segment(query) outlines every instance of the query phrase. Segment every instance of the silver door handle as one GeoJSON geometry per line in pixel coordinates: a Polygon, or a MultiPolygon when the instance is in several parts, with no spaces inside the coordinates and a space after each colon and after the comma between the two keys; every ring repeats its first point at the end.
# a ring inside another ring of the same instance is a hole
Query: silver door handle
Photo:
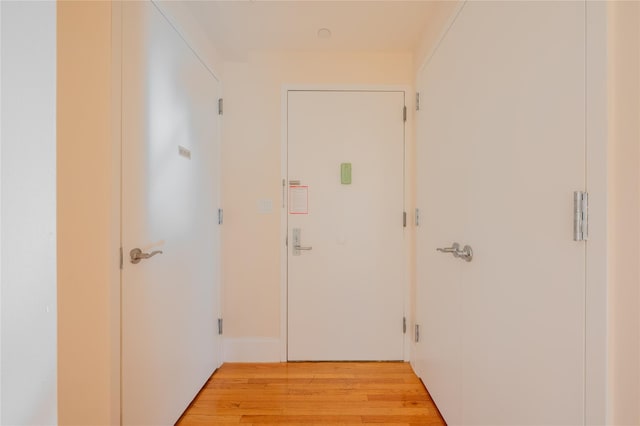
{"type": "Polygon", "coordinates": [[[451,247],[439,248],[436,250],[445,253],[452,253],[455,255],[454,256],[460,251],[459,247],[460,247],[458,243],[456,242],[454,242],[451,247]]]}
{"type": "Polygon", "coordinates": [[[456,257],[460,258],[466,261],[467,262],[471,262],[473,259],[473,251],[470,245],[465,245],[462,250],[458,252],[456,257]]]}
{"type": "Polygon", "coordinates": [[[301,243],[301,229],[299,228],[293,228],[292,237],[293,237],[292,246],[292,254],[295,256],[300,256],[300,251],[308,251],[312,250],[312,246],[302,246],[301,243]]]}
{"type": "Polygon", "coordinates": [[[164,252],[160,250],[153,251],[150,253],[146,253],[142,252],[142,250],[138,248],[135,248],[130,251],[130,260],[132,264],[136,264],[140,262],[140,261],[144,259],[148,259],[158,254],[162,254],[164,252]]]}
{"type": "Polygon", "coordinates": [[[457,242],[454,242],[451,247],[441,248],[437,248],[437,252],[438,251],[445,253],[453,253],[454,257],[459,258],[468,262],[471,262],[473,258],[473,251],[470,245],[465,245],[461,251],[460,246],[457,242]]]}

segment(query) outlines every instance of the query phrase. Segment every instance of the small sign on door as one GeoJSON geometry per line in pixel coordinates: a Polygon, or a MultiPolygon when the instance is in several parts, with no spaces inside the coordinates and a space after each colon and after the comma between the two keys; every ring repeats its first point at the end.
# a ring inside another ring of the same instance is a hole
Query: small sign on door
{"type": "Polygon", "coordinates": [[[304,185],[289,185],[289,214],[301,214],[308,215],[308,186],[304,185]]]}

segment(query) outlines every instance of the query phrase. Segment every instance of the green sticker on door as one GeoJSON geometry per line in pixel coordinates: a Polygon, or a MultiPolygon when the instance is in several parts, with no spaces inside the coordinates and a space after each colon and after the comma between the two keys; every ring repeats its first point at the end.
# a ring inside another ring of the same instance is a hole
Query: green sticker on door
{"type": "Polygon", "coordinates": [[[352,164],[350,163],[341,163],[341,184],[347,185],[352,183],[352,164]]]}

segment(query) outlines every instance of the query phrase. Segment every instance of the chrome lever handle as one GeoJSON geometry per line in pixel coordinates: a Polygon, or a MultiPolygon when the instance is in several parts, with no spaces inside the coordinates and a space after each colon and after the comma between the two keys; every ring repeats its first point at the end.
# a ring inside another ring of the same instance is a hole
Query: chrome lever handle
{"type": "Polygon", "coordinates": [[[456,257],[458,257],[468,262],[471,262],[473,258],[473,251],[471,247],[472,246],[467,245],[466,244],[462,250],[458,252],[456,257]]]}
{"type": "Polygon", "coordinates": [[[457,258],[457,255],[460,251],[460,247],[458,243],[456,242],[454,242],[451,247],[439,248],[436,250],[445,253],[453,253],[457,258]]]}
{"type": "Polygon", "coordinates": [[[146,253],[142,252],[142,250],[138,248],[135,248],[130,251],[130,260],[132,264],[136,264],[140,262],[140,261],[144,259],[148,259],[158,254],[162,254],[164,252],[160,250],[153,251],[150,253],[146,253]]]}
{"type": "Polygon", "coordinates": [[[299,228],[293,228],[292,237],[293,238],[292,245],[292,255],[296,256],[300,256],[300,251],[308,251],[312,250],[312,247],[308,246],[301,246],[301,229],[299,228]]]}
{"type": "Polygon", "coordinates": [[[465,245],[461,251],[460,246],[457,242],[454,242],[451,247],[439,248],[435,250],[445,253],[452,253],[456,258],[460,258],[468,262],[471,262],[473,258],[473,251],[470,245],[465,245]]]}

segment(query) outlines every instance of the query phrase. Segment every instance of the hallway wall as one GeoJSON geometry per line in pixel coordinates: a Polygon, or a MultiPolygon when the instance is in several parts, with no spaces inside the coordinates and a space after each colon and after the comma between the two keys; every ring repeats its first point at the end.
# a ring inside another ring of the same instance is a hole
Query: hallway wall
{"type": "MultiPolygon", "coordinates": [[[[280,221],[282,188],[281,184],[282,90],[284,85],[334,85],[343,86],[390,85],[413,87],[413,58],[411,53],[314,53],[250,52],[247,62],[225,62],[223,80],[225,96],[222,145],[223,205],[225,212],[222,241],[223,245],[223,310],[225,330],[225,361],[280,361],[281,293],[281,260],[280,221]],[[272,209],[269,213],[260,213],[259,204],[261,200],[271,201],[272,209]]],[[[412,93],[407,93],[407,106],[411,112],[413,108],[412,93]]],[[[412,149],[411,132],[407,132],[407,146],[412,149]]],[[[411,129],[412,125],[409,121],[406,129],[411,129]]]]}
{"type": "Polygon", "coordinates": [[[608,64],[609,100],[608,185],[609,196],[608,215],[608,266],[609,328],[608,347],[609,366],[608,401],[608,423],[616,425],[640,424],[640,327],[640,6],[638,2],[611,2],[609,6],[609,59],[608,64]]]}
{"type": "Polygon", "coordinates": [[[13,425],[36,424],[57,424],[56,355],[56,192],[55,183],[56,161],[55,149],[56,119],[56,12],[54,2],[0,2],[1,20],[1,84],[1,188],[0,258],[1,304],[1,356],[0,369],[1,407],[0,424],[13,425]]]}
{"type": "Polygon", "coordinates": [[[119,421],[119,358],[119,176],[119,144],[114,143],[117,132],[112,126],[116,121],[115,107],[119,100],[112,97],[112,34],[112,4],[105,2],[57,2],[58,82],[57,116],[58,194],[58,362],[59,424],[113,424],[119,421]]]}

